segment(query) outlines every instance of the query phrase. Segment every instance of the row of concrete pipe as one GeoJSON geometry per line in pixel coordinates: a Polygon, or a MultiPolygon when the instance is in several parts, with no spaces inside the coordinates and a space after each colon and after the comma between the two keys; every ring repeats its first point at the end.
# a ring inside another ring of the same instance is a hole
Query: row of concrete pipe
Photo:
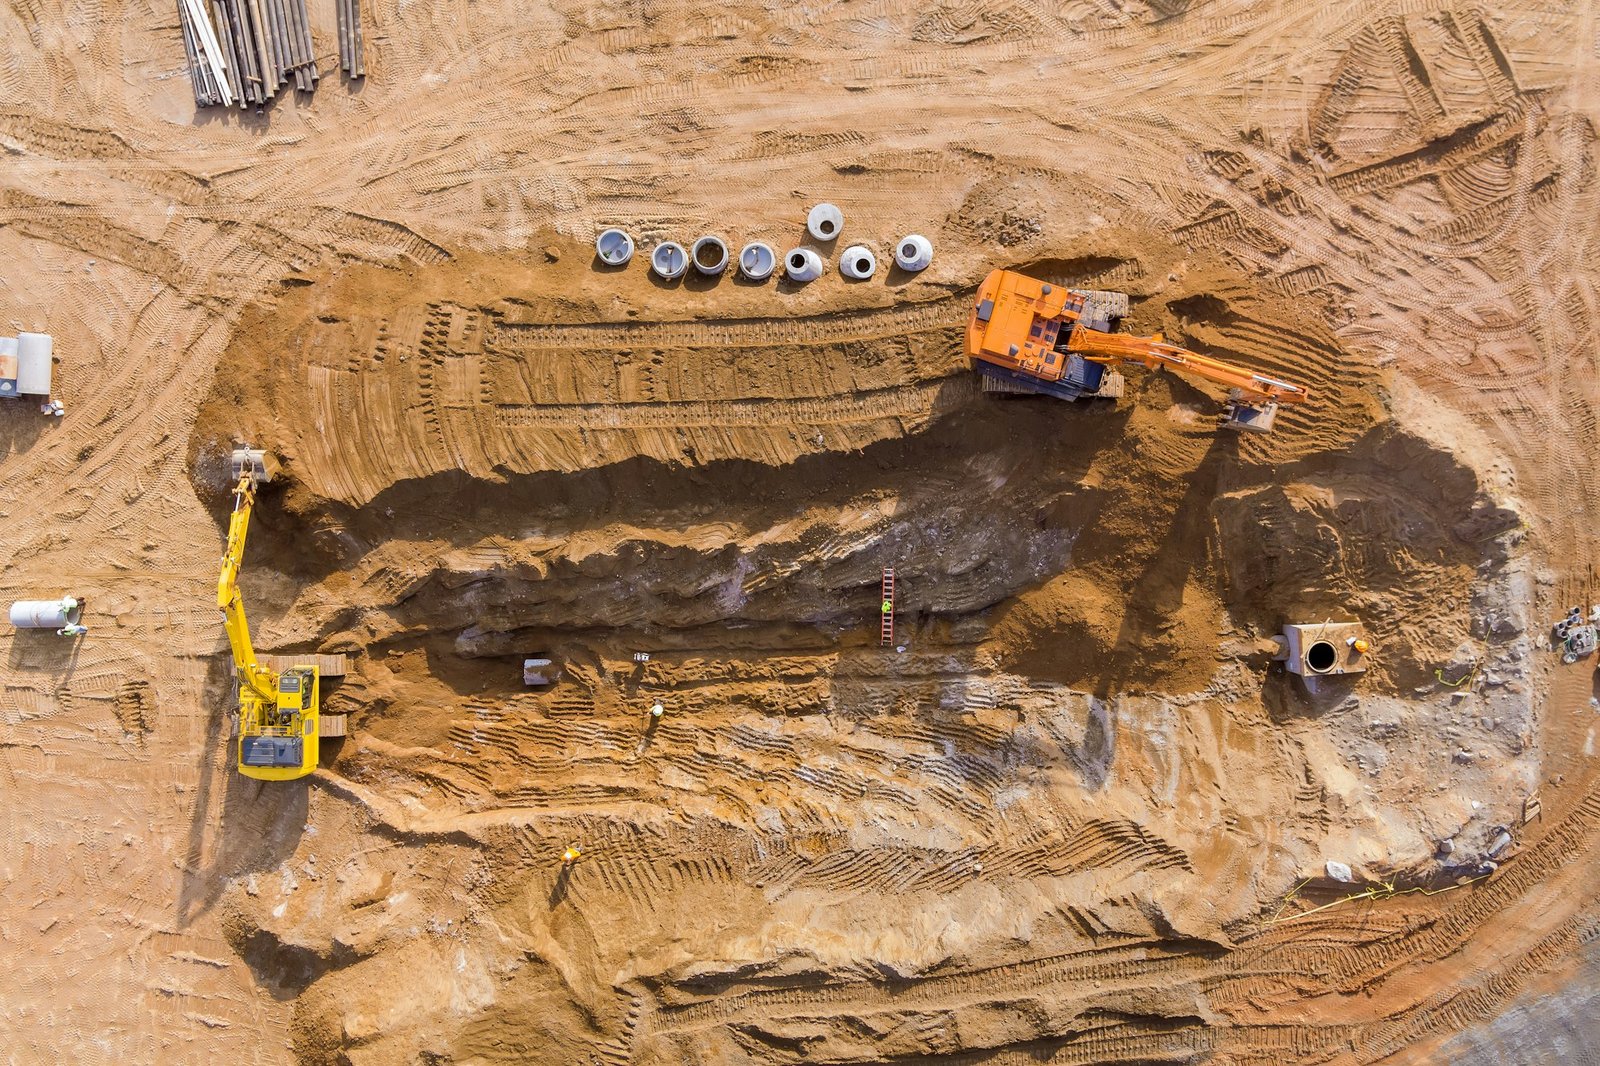
{"type": "MultiPolygon", "coordinates": [[[[696,240],[688,250],[675,240],[661,243],[651,251],[650,270],[660,277],[669,281],[681,277],[691,266],[706,277],[720,275],[729,265],[729,250],[722,238],[709,234],[696,240]]],[[[755,241],[745,245],[737,257],[737,272],[750,281],[764,281],[772,275],[781,263],[772,246],[755,241]]],[[[814,249],[798,247],[786,252],[781,261],[785,276],[795,282],[809,282],[821,276],[825,268],[821,256],[814,249]]],[[[608,228],[596,239],[596,254],[605,265],[616,267],[629,263],[635,250],[632,237],[622,229],[608,228]]],[[[898,268],[914,273],[929,266],[932,256],[932,244],[924,235],[910,234],[897,241],[893,255],[898,268]]],[[[808,214],[807,231],[814,240],[824,242],[835,240],[843,227],[843,213],[834,205],[825,203],[816,205],[808,214]]],[[[868,246],[859,244],[846,247],[837,260],[840,273],[853,280],[870,279],[877,270],[877,258],[868,246]]]]}

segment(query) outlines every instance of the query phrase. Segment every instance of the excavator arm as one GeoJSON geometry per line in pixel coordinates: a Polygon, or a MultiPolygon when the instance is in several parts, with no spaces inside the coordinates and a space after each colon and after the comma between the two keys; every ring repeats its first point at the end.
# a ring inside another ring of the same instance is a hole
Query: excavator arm
{"type": "Polygon", "coordinates": [[[1080,353],[1092,361],[1110,364],[1125,362],[1138,363],[1149,369],[1164,367],[1195,375],[1237,390],[1241,399],[1253,402],[1304,402],[1308,395],[1304,387],[1268,377],[1229,363],[1199,354],[1165,342],[1160,332],[1148,338],[1126,333],[1105,333],[1080,324],[1071,331],[1067,346],[1067,351],[1080,353]]]}
{"type": "Polygon", "coordinates": [[[235,505],[230,519],[227,542],[218,581],[217,604],[222,613],[240,686],[241,701],[248,699],[275,705],[277,697],[278,674],[258,661],[251,639],[238,582],[255,496],[254,474],[247,470],[241,477],[234,491],[235,505]]]}

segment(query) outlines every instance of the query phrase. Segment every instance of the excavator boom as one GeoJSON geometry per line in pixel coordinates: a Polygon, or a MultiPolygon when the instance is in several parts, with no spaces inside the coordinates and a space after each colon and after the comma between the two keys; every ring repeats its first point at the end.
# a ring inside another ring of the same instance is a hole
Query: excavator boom
{"type": "Polygon", "coordinates": [[[1119,394],[1108,387],[1108,368],[1138,364],[1149,369],[1164,367],[1221,384],[1231,389],[1225,426],[1260,432],[1269,431],[1279,403],[1301,404],[1310,398],[1306,388],[1167,343],[1160,334],[1144,337],[1113,330],[1113,325],[1128,312],[1124,294],[1078,290],[1057,286],[1005,270],[994,270],[982,283],[967,327],[966,350],[971,365],[985,375],[985,388],[995,391],[1042,393],[1068,399],[1119,394]]]}

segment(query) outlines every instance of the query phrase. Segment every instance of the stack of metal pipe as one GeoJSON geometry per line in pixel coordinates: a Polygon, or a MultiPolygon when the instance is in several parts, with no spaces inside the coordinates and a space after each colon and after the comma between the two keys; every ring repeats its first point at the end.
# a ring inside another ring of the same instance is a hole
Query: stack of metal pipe
{"type": "Polygon", "coordinates": [[[361,24],[359,0],[336,0],[336,5],[341,69],[352,79],[363,78],[365,74],[364,61],[364,36],[361,24]]]}
{"type": "Polygon", "coordinates": [[[304,0],[177,0],[196,105],[203,107],[218,104],[243,108],[266,103],[292,82],[299,91],[312,92],[319,77],[304,0]]]}

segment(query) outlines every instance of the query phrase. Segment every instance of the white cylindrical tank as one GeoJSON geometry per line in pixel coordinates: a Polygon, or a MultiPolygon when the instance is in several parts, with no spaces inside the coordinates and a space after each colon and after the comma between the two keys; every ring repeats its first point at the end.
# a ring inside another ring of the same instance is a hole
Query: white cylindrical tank
{"type": "Polygon", "coordinates": [[[628,263],[634,252],[634,243],[630,235],[621,229],[609,228],[600,233],[596,240],[596,252],[601,261],[610,266],[620,266],[628,263]]]}
{"type": "Polygon", "coordinates": [[[830,241],[836,239],[842,230],[844,218],[841,209],[830,203],[820,203],[810,210],[807,221],[807,230],[815,241],[830,241]]]}
{"type": "Polygon", "coordinates": [[[18,360],[17,393],[28,395],[48,396],[51,392],[53,339],[50,335],[24,332],[17,336],[17,356],[18,360]]]}
{"type": "Polygon", "coordinates": [[[856,245],[848,248],[841,254],[839,261],[839,269],[846,277],[856,280],[870,279],[875,274],[876,266],[875,256],[865,245],[856,245]]]}
{"type": "Polygon", "coordinates": [[[796,248],[788,252],[785,257],[785,274],[789,279],[799,282],[810,282],[820,277],[823,272],[823,262],[817,253],[809,249],[796,248]]]}
{"type": "Polygon", "coordinates": [[[17,361],[18,342],[15,337],[0,337],[0,397],[9,398],[18,396],[17,381],[18,368],[17,361]]]}
{"type": "Polygon", "coordinates": [[[753,281],[762,281],[771,276],[777,265],[777,255],[770,246],[761,242],[751,242],[740,251],[738,266],[739,272],[746,278],[753,281]]]}
{"type": "Polygon", "coordinates": [[[696,240],[691,248],[691,258],[696,270],[703,275],[712,276],[719,275],[726,267],[728,260],[728,251],[726,243],[719,237],[712,235],[705,235],[696,240]]]}
{"type": "Polygon", "coordinates": [[[932,251],[931,243],[924,235],[912,234],[901,239],[896,246],[895,257],[896,264],[900,269],[910,272],[922,271],[931,263],[932,251]]]}
{"type": "Polygon", "coordinates": [[[664,279],[671,280],[680,277],[688,267],[689,257],[682,245],[676,242],[668,241],[657,246],[651,253],[651,268],[656,274],[664,279]]]}
{"type": "Polygon", "coordinates": [[[16,601],[10,607],[9,618],[12,625],[20,629],[58,629],[71,624],[77,624],[81,615],[81,604],[73,597],[65,596],[58,600],[50,601],[16,601]]]}

